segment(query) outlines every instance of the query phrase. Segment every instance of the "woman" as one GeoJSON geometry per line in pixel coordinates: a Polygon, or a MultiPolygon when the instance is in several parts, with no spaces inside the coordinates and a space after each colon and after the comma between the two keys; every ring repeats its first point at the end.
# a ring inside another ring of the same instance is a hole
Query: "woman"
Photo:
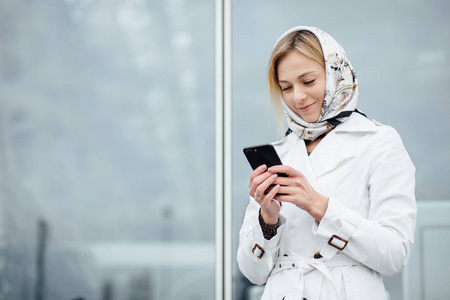
{"type": "Polygon", "coordinates": [[[249,189],[251,197],[240,233],[240,242],[237,258],[241,272],[254,284],[267,284],[262,299],[306,299],[310,300],[339,299],[385,299],[385,292],[382,275],[394,275],[401,271],[408,259],[412,248],[416,216],[414,189],[415,185],[415,168],[408,155],[397,132],[392,128],[370,120],[356,109],[358,101],[358,84],[352,67],[343,49],[331,36],[317,28],[301,26],[291,29],[282,35],[275,45],[268,69],[268,85],[280,123],[282,119],[279,115],[284,111],[289,127],[287,136],[274,145],[284,165],[268,168],[264,165],[251,172],[249,189]],[[276,173],[286,173],[290,177],[281,177],[276,173]]]}

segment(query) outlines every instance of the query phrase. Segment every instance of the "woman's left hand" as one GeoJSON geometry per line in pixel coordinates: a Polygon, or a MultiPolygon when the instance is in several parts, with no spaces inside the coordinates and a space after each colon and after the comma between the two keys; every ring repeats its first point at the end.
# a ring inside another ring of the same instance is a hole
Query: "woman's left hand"
{"type": "Polygon", "coordinates": [[[291,167],[284,165],[277,165],[269,168],[268,171],[272,173],[286,173],[289,177],[278,176],[274,183],[280,185],[280,189],[274,199],[283,202],[290,202],[309,213],[319,223],[324,216],[328,206],[328,198],[327,198],[316,191],[309,183],[303,174],[291,167]]]}

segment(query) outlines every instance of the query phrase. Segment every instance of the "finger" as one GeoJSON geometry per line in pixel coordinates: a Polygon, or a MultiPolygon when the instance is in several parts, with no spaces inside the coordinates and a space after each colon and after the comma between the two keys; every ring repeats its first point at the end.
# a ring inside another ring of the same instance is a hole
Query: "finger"
{"type": "Polygon", "coordinates": [[[295,199],[293,196],[289,195],[285,195],[280,191],[279,190],[278,195],[275,195],[273,199],[282,202],[287,202],[292,203],[296,200],[295,199]]]}
{"type": "Polygon", "coordinates": [[[251,177],[250,188],[255,187],[257,187],[259,185],[273,174],[273,173],[268,172],[264,172],[256,177],[252,178],[251,177]]]}
{"type": "Polygon", "coordinates": [[[282,186],[289,186],[294,185],[294,178],[289,177],[277,176],[279,177],[275,180],[274,184],[278,184],[282,186]]]}
{"type": "MultiPolygon", "coordinates": [[[[269,178],[269,177],[274,174],[267,172],[264,173],[253,179],[250,185],[250,189],[249,194],[253,197],[255,196],[256,190],[261,184],[263,182],[269,178]]],[[[262,193],[258,193],[258,195],[264,194],[262,193]]]]}
{"type": "Polygon", "coordinates": [[[289,178],[279,176],[275,181],[274,184],[279,184],[283,187],[289,187],[299,189],[299,188],[304,190],[308,188],[309,184],[306,178],[298,177],[287,177],[289,178]]]}
{"type": "Polygon", "coordinates": [[[266,171],[268,171],[272,173],[284,173],[291,177],[303,176],[302,173],[293,168],[289,166],[283,165],[276,165],[271,167],[266,171]]]}
{"type": "Polygon", "coordinates": [[[266,189],[265,193],[267,196],[268,192],[269,194],[270,192],[275,186],[276,185],[275,182],[272,184],[266,189]]]}
{"type": "Polygon", "coordinates": [[[276,185],[272,187],[265,197],[268,201],[272,201],[276,195],[280,190],[280,185],[276,185]]]}
{"type": "Polygon", "coordinates": [[[251,173],[250,177],[249,188],[251,184],[253,179],[264,173],[268,167],[264,164],[258,167],[251,173]]]}
{"type": "Polygon", "coordinates": [[[271,184],[273,184],[273,183],[277,177],[277,174],[270,174],[272,175],[260,184],[258,186],[255,191],[255,196],[260,195],[264,195],[266,190],[268,189],[271,184]]]}
{"type": "Polygon", "coordinates": [[[261,204],[263,200],[263,196],[264,196],[263,194],[259,194],[259,196],[256,192],[253,197],[254,197],[255,201],[261,204]]]}
{"type": "Polygon", "coordinates": [[[291,196],[293,196],[299,193],[299,189],[297,187],[285,186],[280,185],[280,188],[278,194],[286,195],[291,196]]]}

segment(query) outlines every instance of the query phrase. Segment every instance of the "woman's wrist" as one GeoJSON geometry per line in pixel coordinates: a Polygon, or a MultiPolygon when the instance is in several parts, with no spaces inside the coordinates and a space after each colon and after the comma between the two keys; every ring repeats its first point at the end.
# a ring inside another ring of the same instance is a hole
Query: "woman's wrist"
{"type": "Polygon", "coordinates": [[[328,198],[320,194],[318,194],[318,196],[312,203],[308,211],[309,214],[318,222],[320,222],[324,216],[327,210],[328,206],[328,198]]]}
{"type": "Polygon", "coordinates": [[[267,224],[264,220],[261,214],[261,210],[260,209],[259,218],[259,224],[260,224],[263,235],[266,240],[270,240],[275,236],[277,235],[277,230],[280,225],[280,221],[278,217],[277,219],[277,223],[273,225],[267,224]]]}
{"type": "Polygon", "coordinates": [[[262,217],[265,224],[269,225],[273,225],[277,224],[278,220],[278,214],[274,216],[272,215],[267,214],[267,212],[263,209],[261,207],[260,213],[261,217],[262,217]]]}

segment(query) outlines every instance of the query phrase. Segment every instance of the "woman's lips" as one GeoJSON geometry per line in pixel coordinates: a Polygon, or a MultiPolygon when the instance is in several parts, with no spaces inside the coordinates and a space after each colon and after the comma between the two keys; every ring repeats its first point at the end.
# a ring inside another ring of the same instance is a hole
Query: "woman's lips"
{"type": "Polygon", "coordinates": [[[300,107],[299,106],[299,110],[302,110],[300,111],[305,112],[309,110],[314,104],[315,103],[311,103],[311,104],[300,107]]]}

